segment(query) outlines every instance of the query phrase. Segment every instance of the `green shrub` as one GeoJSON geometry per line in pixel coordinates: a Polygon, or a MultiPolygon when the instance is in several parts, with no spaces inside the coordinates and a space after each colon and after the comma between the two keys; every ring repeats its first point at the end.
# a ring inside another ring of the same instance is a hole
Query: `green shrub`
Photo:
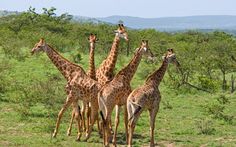
{"type": "Polygon", "coordinates": [[[216,131],[214,127],[213,126],[213,122],[210,120],[206,119],[202,119],[195,122],[195,123],[199,134],[210,135],[214,134],[215,130],[216,131]]]}

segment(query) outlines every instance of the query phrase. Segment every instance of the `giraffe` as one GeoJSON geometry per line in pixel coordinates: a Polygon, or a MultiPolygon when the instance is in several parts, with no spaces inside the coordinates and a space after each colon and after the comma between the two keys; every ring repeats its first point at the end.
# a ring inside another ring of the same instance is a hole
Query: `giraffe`
{"type": "Polygon", "coordinates": [[[90,102],[91,104],[91,125],[89,126],[89,130],[87,134],[86,135],[86,141],[90,136],[92,129],[93,124],[95,119],[98,115],[98,108],[97,93],[101,86],[98,82],[90,78],[80,66],[72,63],[66,59],[61,56],[58,52],[49,45],[42,39],[40,39],[39,43],[36,43],[34,47],[31,51],[32,54],[42,51],[46,52],[48,56],[54,64],[61,72],[62,73],[68,73],[66,74],[62,74],[68,79],[69,79],[66,87],[67,97],[65,103],[61,109],[58,114],[56,125],[53,135],[53,137],[56,137],[62,116],[66,109],[72,104],[73,110],[75,113],[75,117],[77,121],[78,134],[77,139],[79,141],[82,135],[82,132],[80,124],[81,117],[79,114],[79,110],[77,104],[78,100],[82,100],[86,103],[90,102]],[[69,69],[72,68],[72,70],[69,69]]]}
{"type": "MultiPolygon", "coordinates": [[[[142,40],[140,47],[136,49],[136,51],[133,57],[127,66],[126,66],[115,75],[114,79],[110,82],[104,85],[98,95],[98,100],[100,111],[103,121],[104,128],[103,129],[103,133],[104,145],[109,147],[110,129],[108,128],[111,118],[112,111],[115,106],[116,106],[116,114],[115,127],[113,139],[113,145],[116,146],[116,139],[117,129],[119,122],[119,118],[120,108],[121,106],[126,104],[126,100],[128,96],[131,91],[131,88],[130,83],[136,71],[141,60],[143,54],[146,53],[152,53],[149,49],[148,42],[147,40],[142,40]]],[[[127,131],[127,112],[127,111],[125,106],[125,125],[127,131]]]]}
{"type": "MultiPolygon", "coordinates": [[[[98,40],[98,37],[97,39],[96,34],[91,33],[88,39],[90,44],[89,55],[89,69],[87,73],[88,76],[93,79],[96,80],[95,64],[94,60],[94,56],[95,44],[98,40]]],[[[82,115],[81,113],[82,119],[82,126],[85,131],[87,127],[88,128],[89,124],[89,112],[87,112],[87,126],[86,128],[85,125],[85,110],[89,111],[91,110],[88,110],[89,106],[88,102],[87,104],[83,104],[83,106],[81,111],[82,115]]],[[[70,136],[72,127],[73,121],[75,114],[76,113],[72,111],[72,114],[70,123],[69,127],[67,131],[67,135],[70,136]]],[[[99,125],[98,123],[98,127],[99,129],[99,125]]]]}
{"type": "MultiPolygon", "coordinates": [[[[68,88],[69,86],[69,82],[75,74],[76,73],[82,75],[86,74],[84,70],[78,65],[73,63],[66,59],[58,53],[58,52],[45,42],[43,38],[41,38],[39,42],[35,44],[34,48],[30,51],[32,55],[36,53],[37,52],[44,51],[52,62],[57,68],[61,73],[67,81],[67,86],[66,84],[65,89],[68,96],[69,94],[68,88]]],[[[75,110],[75,114],[77,122],[78,127],[81,127],[80,121],[81,117],[81,114],[79,114],[80,110],[79,111],[80,107],[76,107],[75,110]]],[[[57,126],[53,135],[54,137],[56,136],[58,127],[57,126]]]]}
{"type": "Polygon", "coordinates": [[[174,63],[178,68],[179,64],[173,51],[173,49],[168,49],[168,50],[165,56],[163,56],[163,62],[160,68],[154,72],[147,78],[145,83],[141,86],[132,91],[132,93],[128,96],[127,103],[128,119],[129,117],[128,124],[128,146],[132,146],[132,141],[133,133],[135,126],[136,123],[139,117],[143,110],[148,109],[150,118],[150,138],[151,138],[150,142],[150,146],[153,147],[154,145],[154,133],[155,121],[156,115],[159,109],[159,104],[161,99],[161,95],[159,90],[158,87],[163,78],[166,71],[169,63],[174,63]]]}
{"type": "Polygon", "coordinates": [[[128,40],[129,42],[128,35],[123,24],[118,24],[118,29],[113,32],[115,32],[115,36],[113,42],[110,52],[106,59],[104,60],[96,71],[96,77],[98,81],[101,85],[106,85],[104,84],[112,80],[114,76],[114,73],[113,73],[117,59],[118,55],[120,40],[120,38],[124,38],[127,42],[128,40]]]}

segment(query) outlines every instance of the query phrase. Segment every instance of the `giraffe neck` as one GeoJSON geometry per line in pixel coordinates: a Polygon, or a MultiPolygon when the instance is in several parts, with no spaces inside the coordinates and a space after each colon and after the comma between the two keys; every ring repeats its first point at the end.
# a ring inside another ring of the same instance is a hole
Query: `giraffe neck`
{"type": "Polygon", "coordinates": [[[53,63],[65,78],[68,82],[71,78],[71,76],[74,71],[81,71],[79,72],[84,73],[84,71],[80,66],[73,63],[72,63],[60,55],[58,52],[48,45],[46,45],[46,51],[47,55],[53,63]]]}
{"type": "Polygon", "coordinates": [[[162,64],[160,68],[159,69],[155,71],[149,76],[148,77],[146,81],[146,83],[150,83],[156,85],[154,86],[159,86],[159,85],[163,78],[168,66],[168,63],[167,59],[165,59],[162,64]]]}
{"type": "Polygon", "coordinates": [[[104,75],[108,75],[109,73],[113,73],[117,59],[118,55],[118,51],[120,40],[121,39],[117,36],[115,36],[110,52],[107,58],[105,59],[100,67],[101,70],[99,71],[104,73],[102,74],[104,75]]]}
{"type": "Polygon", "coordinates": [[[143,49],[142,48],[138,48],[135,53],[133,57],[127,66],[126,66],[116,75],[118,76],[122,76],[120,75],[124,76],[126,81],[130,82],[132,79],[134,75],[137,70],[139,64],[142,58],[143,53],[143,49]]]}
{"type": "Polygon", "coordinates": [[[96,78],[95,66],[94,55],[95,43],[90,43],[90,48],[89,63],[89,67],[88,76],[93,79],[95,80],[96,78]]]}

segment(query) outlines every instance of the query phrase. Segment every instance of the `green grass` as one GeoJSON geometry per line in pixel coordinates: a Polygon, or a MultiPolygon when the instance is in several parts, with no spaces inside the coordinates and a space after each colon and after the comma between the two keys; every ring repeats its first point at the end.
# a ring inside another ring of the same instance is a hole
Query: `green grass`
{"type": "MultiPolygon", "coordinates": [[[[223,120],[213,118],[211,115],[207,114],[203,106],[209,104],[216,99],[217,95],[210,95],[201,93],[198,95],[192,95],[188,94],[182,95],[168,94],[165,89],[162,90],[162,101],[159,112],[156,119],[155,138],[156,143],[161,146],[165,146],[169,144],[173,144],[176,146],[199,146],[203,145],[210,146],[236,146],[236,123],[235,119],[236,109],[235,110],[236,102],[236,96],[228,94],[226,95],[229,99],[230,102],[225,110],[228,115],[234,116],[233,123],[228,123],[223,120]],[[209,127],[214,129],[213,133],[209,134],[201,134],[197,121],[198,122],[202,120],[207,120],[212,122],[209,127]],[[172,108],[166,108],[164,102],[168,101],[172,108]]],[[[31,116],[25,119],[21,118],[18,112],[14,109],[17,104],[13,104],[8,102],[1,102],[0,105],[1,110],[0,117],[0,146],[102,146],[102,139],[98,136],[96,125],[89,142],[75,142],[76,134],[76,128],[74,125],[72,135],[71,137],[66,136],[66,132],[70,116],[68,111],[63,117],[57,138],[51,138],[51,133],[55,124],[55,118],[37,116],[31,116]]],[[[135,132],[133,143],[138,146],[149,145],[149,120],[148,113],[144,112],[138,122],[135,132]]],[[[124,132],[123,113],[121,113],[121,121],[118,131],[118,145],[124,145],[125,141],[124,132]]],[[[37,107],[38,111],[43,113],[43,107],[37,107]]],[[[84,139],[83,135],[82,141],[84,139]]]]}
{"type": "MultiPolygon", "coordinates": [[[[32,57],[26,54],[28,57],[22,61],[18,61],[14,59],[7,59],[0,54],[0,59],[2,68],[7,70],[1,71],[0,80],[2,80],[0,84],[0,146],[81,146],[102,146],[102,140],[98,135],[96,125],[88,142],[75,142],[77,131],[74,124],[73,129],[72,136],[67,137],[66,133],[70,118],[70,110],[64,114],[57,138],[50,138],[55,125],[56,117],[65,100],[65,93],[63,88],[65,81],[46,55],[37,55],[32,57]],[[20,90],[25,90],[27,94],[24,93],[20,90]]],[[[162,99],[156,120],[155,137],[155,143],[161,146],[173,145],[178,146],[236,146],[236,95],[225,93],[225,97],[230,101],[224,105],[223,115],[215,119],[215,113],[209,113],[208,109],[216,106],[223,105],[217,100],[222,94],[218,93],[208,94],[182,87],[177,90],[167,87],[168,79],[168,74],[166,74],[164,81],[161,83],[160,88],[162,99]],[[233,119],[229,121],[222,118],[226,116],[233,119]]],[[[134,146],[149,146],[149,117],[146,110],[141,116],[135,129],[133,142],[134,146]]],[[[131,83],[132,87],[135,88],[143,84],[144,80],[148,74],[160,65],[148,64],[143,61],[141,61],[139,68],[131,83]]],[[[121,119],[118,131],[118,136],[117,141],[119,146],[124,146],[125,142],[123,112],[120,117],[121,119]]],[[[116,72],[120,70],[123,66],[127,64],[131,57],[119,56],[116,68],[116,72]]],[[[86,69],[88,69],[88,54],[82,54],[82,59],[79,64],[86,69]]],[[[105,55],[96,57],[96,65],[98,66],[105,57],[105,55]]],[[[66,58],[71,59],[71,54],[63,54],[66,58]]]]}

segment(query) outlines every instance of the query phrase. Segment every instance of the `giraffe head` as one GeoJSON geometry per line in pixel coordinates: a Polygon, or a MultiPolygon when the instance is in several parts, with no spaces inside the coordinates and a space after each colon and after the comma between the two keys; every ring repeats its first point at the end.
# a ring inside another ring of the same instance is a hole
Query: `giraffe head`
{"type": "Polygon", "coordinates": [[[150,49],[148,44],[148,40],[143,40],[141,41],[140,50],[141,48],[145,55],[147,55],[149,57],[153,57],[153,55],[150,49]]]}
{"type": "Polygon", "coordinates": [[[128,35],[123,24],[118,24],[118,29],[114,31],[117,37],[122,38],[124,38],[127,42],[129,40],[128,37],[128,35]]]}
{"type": "Polygon", "coordinates": [[[90,43],[96,43],[98,41],[98,37],[97,39],[96,34],[91,33],[88,39],[90,43]]]}
{"type": "Polygon", "coordinates": [[[168,63],[172,63],[176,65],[177,66],[179,66],[180,65],[176,58],[176,54],[175,56],[173,49],[171,48],[169,49],[168,49],[165,55],[166,56],[162,56],[163,60],[167,60],[168,63]]]}
{"type": "Polygon", "coordinates": [[[43,38],[41,38],[39,42],[35,44],[35,45],[31,51],[31,54],[33,54],[37,52],[44,51],[46,50],[46,44],[43,38]]]}

